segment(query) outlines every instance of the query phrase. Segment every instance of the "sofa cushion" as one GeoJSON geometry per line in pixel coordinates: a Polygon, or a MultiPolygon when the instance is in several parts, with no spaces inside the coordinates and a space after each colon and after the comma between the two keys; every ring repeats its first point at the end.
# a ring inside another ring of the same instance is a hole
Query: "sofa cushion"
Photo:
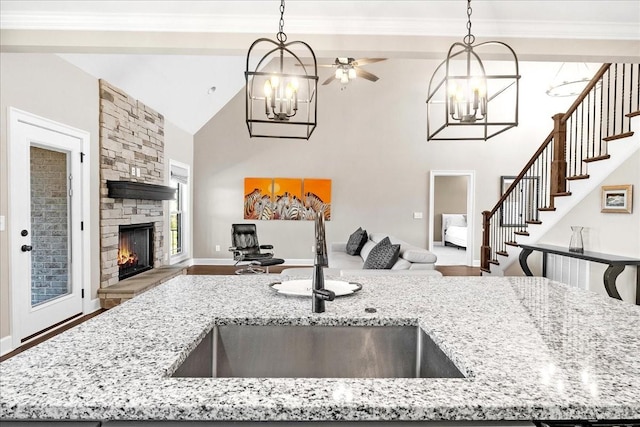
{"type": "Polygon", "coordinates": [[[350,236],[346,246],[346,253],[350,255],[359,255],[362,248],[368,239],[367,232],[360,227],[350,236]]]}
{"type": "Polygon", "coordinates": [[[364,262],[373,248],[375,247],[377,243],[371,240],[367,240],[360,252],[360,256],[364,262]]]}
{"type": "Polygon", "coordinates": [[[404,259],[399,257],[392,267],[393,270],[407,270],[411,268],[412,263],[404,259]]]}
{"type": "Polygon", "coordinates": [[[365,261],[363,268],[366,269],[390,269],[395,264],[399,257],[400,245],[393,245],[388,238],[382,240],[372,248],[365,261]]]}
{"type": "Polygon", "coordinates": [[[423,249],[416,248],[414,249],[409,249],[405,250],[402,254],[402,258],[410,262],[417,263],[435,263],[438,257],[433,253],[427,250],[423,249]]]}

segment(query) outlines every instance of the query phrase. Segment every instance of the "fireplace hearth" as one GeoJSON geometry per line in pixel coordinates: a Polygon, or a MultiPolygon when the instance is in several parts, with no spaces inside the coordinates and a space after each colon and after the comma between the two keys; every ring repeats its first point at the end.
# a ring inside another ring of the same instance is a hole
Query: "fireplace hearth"
{"type": "Polygon", "coordinates": [[[144,223],[146,224],[119,225],[119,242],[117,262],[119,270],[118,276],[120,280],[128,278],[153,268],[154,241],[153,236],[153,231],[154,227],[153,223],[144,223]]]}

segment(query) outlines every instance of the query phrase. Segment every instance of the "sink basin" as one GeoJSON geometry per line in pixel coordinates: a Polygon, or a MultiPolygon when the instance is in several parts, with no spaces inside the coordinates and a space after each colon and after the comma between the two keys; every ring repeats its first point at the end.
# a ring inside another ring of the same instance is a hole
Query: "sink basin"
{"type": "Polygon", "coordinates": [[[172,377],[235,377],[260,378],[464,378],[462,374],[450,360],[421,328],[414,326],[270,326],[228,325],[214,327],[176,370],[172,377]]]}

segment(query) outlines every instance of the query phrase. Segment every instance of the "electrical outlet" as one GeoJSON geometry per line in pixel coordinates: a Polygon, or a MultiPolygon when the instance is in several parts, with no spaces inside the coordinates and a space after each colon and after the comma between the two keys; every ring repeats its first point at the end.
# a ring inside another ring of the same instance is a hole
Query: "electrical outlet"
{"type": "Polygon", "coordinates": [[[312,245],[311,248],[311,252],[314,253],[315,253],[315,249],[316,249],[315,245],[312,245]]]}
{"type": "Polygon", "coordinates": [[[219,252],[221,249],[220,245],[216,245],[215,247],[215,251],[219,252]]]}
{"type": "Polygon", "coordinates": [[[4,231],[5,229],[5,216],[3,215],[1,216],[0,217],[0,231],[4,231]]]}
{"type": "Polygon", "coordinates": [[[141,176],[141,170],[138,166],[138,168],[136,168],[136,176],[139,177],[141,176]]]}
{"type": "Polygon", "coordinates": [[[414,212],[413,214],[413,218],[416,219],[423,219],[423,213],[421,212],[414,212]]]}
{"type": "Polygon", "coordinates": [[[131,170],[131,174],[132,176],[136,176],[136,167],[133,167],[132,165],[131,170]]]}

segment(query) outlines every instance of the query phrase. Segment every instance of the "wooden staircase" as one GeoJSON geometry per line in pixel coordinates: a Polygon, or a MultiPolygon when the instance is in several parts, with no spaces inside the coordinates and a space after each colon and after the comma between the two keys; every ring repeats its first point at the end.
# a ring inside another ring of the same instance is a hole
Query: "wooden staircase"
{"type": "Polygon", "coordinates": [[[616,168],[640,148],[640,64],[604,64],[567,111],[553,116],[554,128],[492,209],[483,213],[483,234],[481,252],[481,271],[485,274],[501,274],[507,266],[517,259],[519,241],[523,243],[534,243],[588,194],[592,191],[616,168]]]}

